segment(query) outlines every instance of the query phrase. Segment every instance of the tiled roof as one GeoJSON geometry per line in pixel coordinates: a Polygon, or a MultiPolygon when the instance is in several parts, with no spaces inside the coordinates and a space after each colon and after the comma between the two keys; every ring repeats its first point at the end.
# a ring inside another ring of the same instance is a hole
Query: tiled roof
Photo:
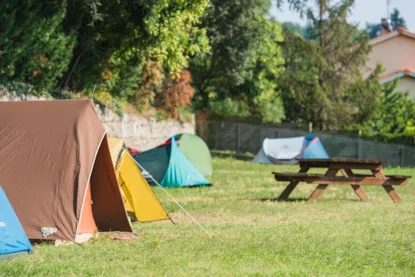
{"type": "Polygon", "coordinates": [[[393,81],[393,80],[407,76],[415,78],[415,70],[413,69],[403,69],[405,70],[400,70],[384,75],[379,78],[379,81],[382,85],[383,84],[393,81]]]}
{"type": "Polygon", "coordinates": [[[389,33],[386,33],[371,39],[369,42],[370,45],[374,45],[390,39],[397,36],[402,35],[415,39],[415,33],[408,30],[404,28],[401,27],[389,33]]]}

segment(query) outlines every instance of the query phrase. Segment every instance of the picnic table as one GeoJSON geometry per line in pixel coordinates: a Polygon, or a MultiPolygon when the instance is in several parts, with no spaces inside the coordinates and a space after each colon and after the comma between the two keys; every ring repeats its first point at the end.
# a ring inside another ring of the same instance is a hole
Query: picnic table
{"type": "Polygon", "coordinates": [[[287,199],[292,192],[301,181],[310,184],[316,184],[318,185],[307,201],[318,200],[324,192],[324,191],[330,184],[337,185],[350,185],[361,200],[369,200],[362,187],[365,185],[373,185],[382,186],[394,202],[402,202],[401,198],[392,186],[401,186],[406,185],[410,176],[398,175],[384,175],[382,171],[384,161],[378,160],[342,159],[296,159],[299,163],[300,169],[298,173],[285,173],[273,172],[274,176],[277,181],[288,181],[289,183],[278,199],[287,199]],[[327,169],[325,174],[306,173],[313,168],[323,168],[327,169]],[[354,170],[364,170],[368,172],[367,174],[355,173],[354,170]],[[341,176],[337,176],[340,171],[341,176]]]}

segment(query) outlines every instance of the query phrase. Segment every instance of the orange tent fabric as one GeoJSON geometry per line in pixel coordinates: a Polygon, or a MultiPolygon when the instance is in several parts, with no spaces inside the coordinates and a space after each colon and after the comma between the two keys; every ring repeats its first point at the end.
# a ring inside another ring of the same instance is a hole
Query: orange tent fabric
{"type": "Polygon", "coordinates": [[[97,228],[102,231],[132,231],[125,209],[113,167],[105,131],[95,111],[92,100],[54,100],[47,101],[0,102],[0,182],[29,238],[33,239],[74,240],[79,232],[82,215],[88,212],[88,203],[86,199],[90,188],[93,216],[97,228]],[[41,228],[54,229],[55,232],[44,237],[41,232],[41,228]]]}
{"type": "Polygon", "coordinates": [[[79,226],[77,234],[92,234],[96,232],[97,230],[96,224],[93,216],[92,205],[92,200],[90,183],[88,183],[88,186],[84,202],[84,207],[81,218],[80,219],[79,226]]]}

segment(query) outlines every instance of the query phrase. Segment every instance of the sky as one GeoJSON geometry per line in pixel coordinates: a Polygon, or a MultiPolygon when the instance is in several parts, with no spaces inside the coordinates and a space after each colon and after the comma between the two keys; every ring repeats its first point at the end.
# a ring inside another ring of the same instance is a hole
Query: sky
{"type": "MultiPolygon", "coordinates": [[[[353,14],[350,16],[349,21],[353,23],[358,23],[361,28],[366,27],[366,22],[373,23],[380,23],[382,18],[387,16],[387,0],[355,0],[355,5],[352,11],[353,14]]],[[[394,8],[398,9],[403,17],[406,21],[408,29],[415,32],[415,0],[390,0],[390,12],[392,12],[394,8]]],[[[278,10],[274,4],[270,14],[280,22],[290,21],[300,23],[304,25],[306,21],[300,17],[297,13],[290,11],[287,4],[285,4],[278,10]]]]}

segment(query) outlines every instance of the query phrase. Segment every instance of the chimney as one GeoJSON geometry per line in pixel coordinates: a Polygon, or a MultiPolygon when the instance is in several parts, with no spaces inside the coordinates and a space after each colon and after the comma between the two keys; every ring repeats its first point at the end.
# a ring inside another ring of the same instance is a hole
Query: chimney
{"type": "Polygon", "coordinates": [[[390,32],[392,31],[392,27],[391,22],[389,18],[382,18],[381,21],[381,34],[385,34],[390,32]]]}

